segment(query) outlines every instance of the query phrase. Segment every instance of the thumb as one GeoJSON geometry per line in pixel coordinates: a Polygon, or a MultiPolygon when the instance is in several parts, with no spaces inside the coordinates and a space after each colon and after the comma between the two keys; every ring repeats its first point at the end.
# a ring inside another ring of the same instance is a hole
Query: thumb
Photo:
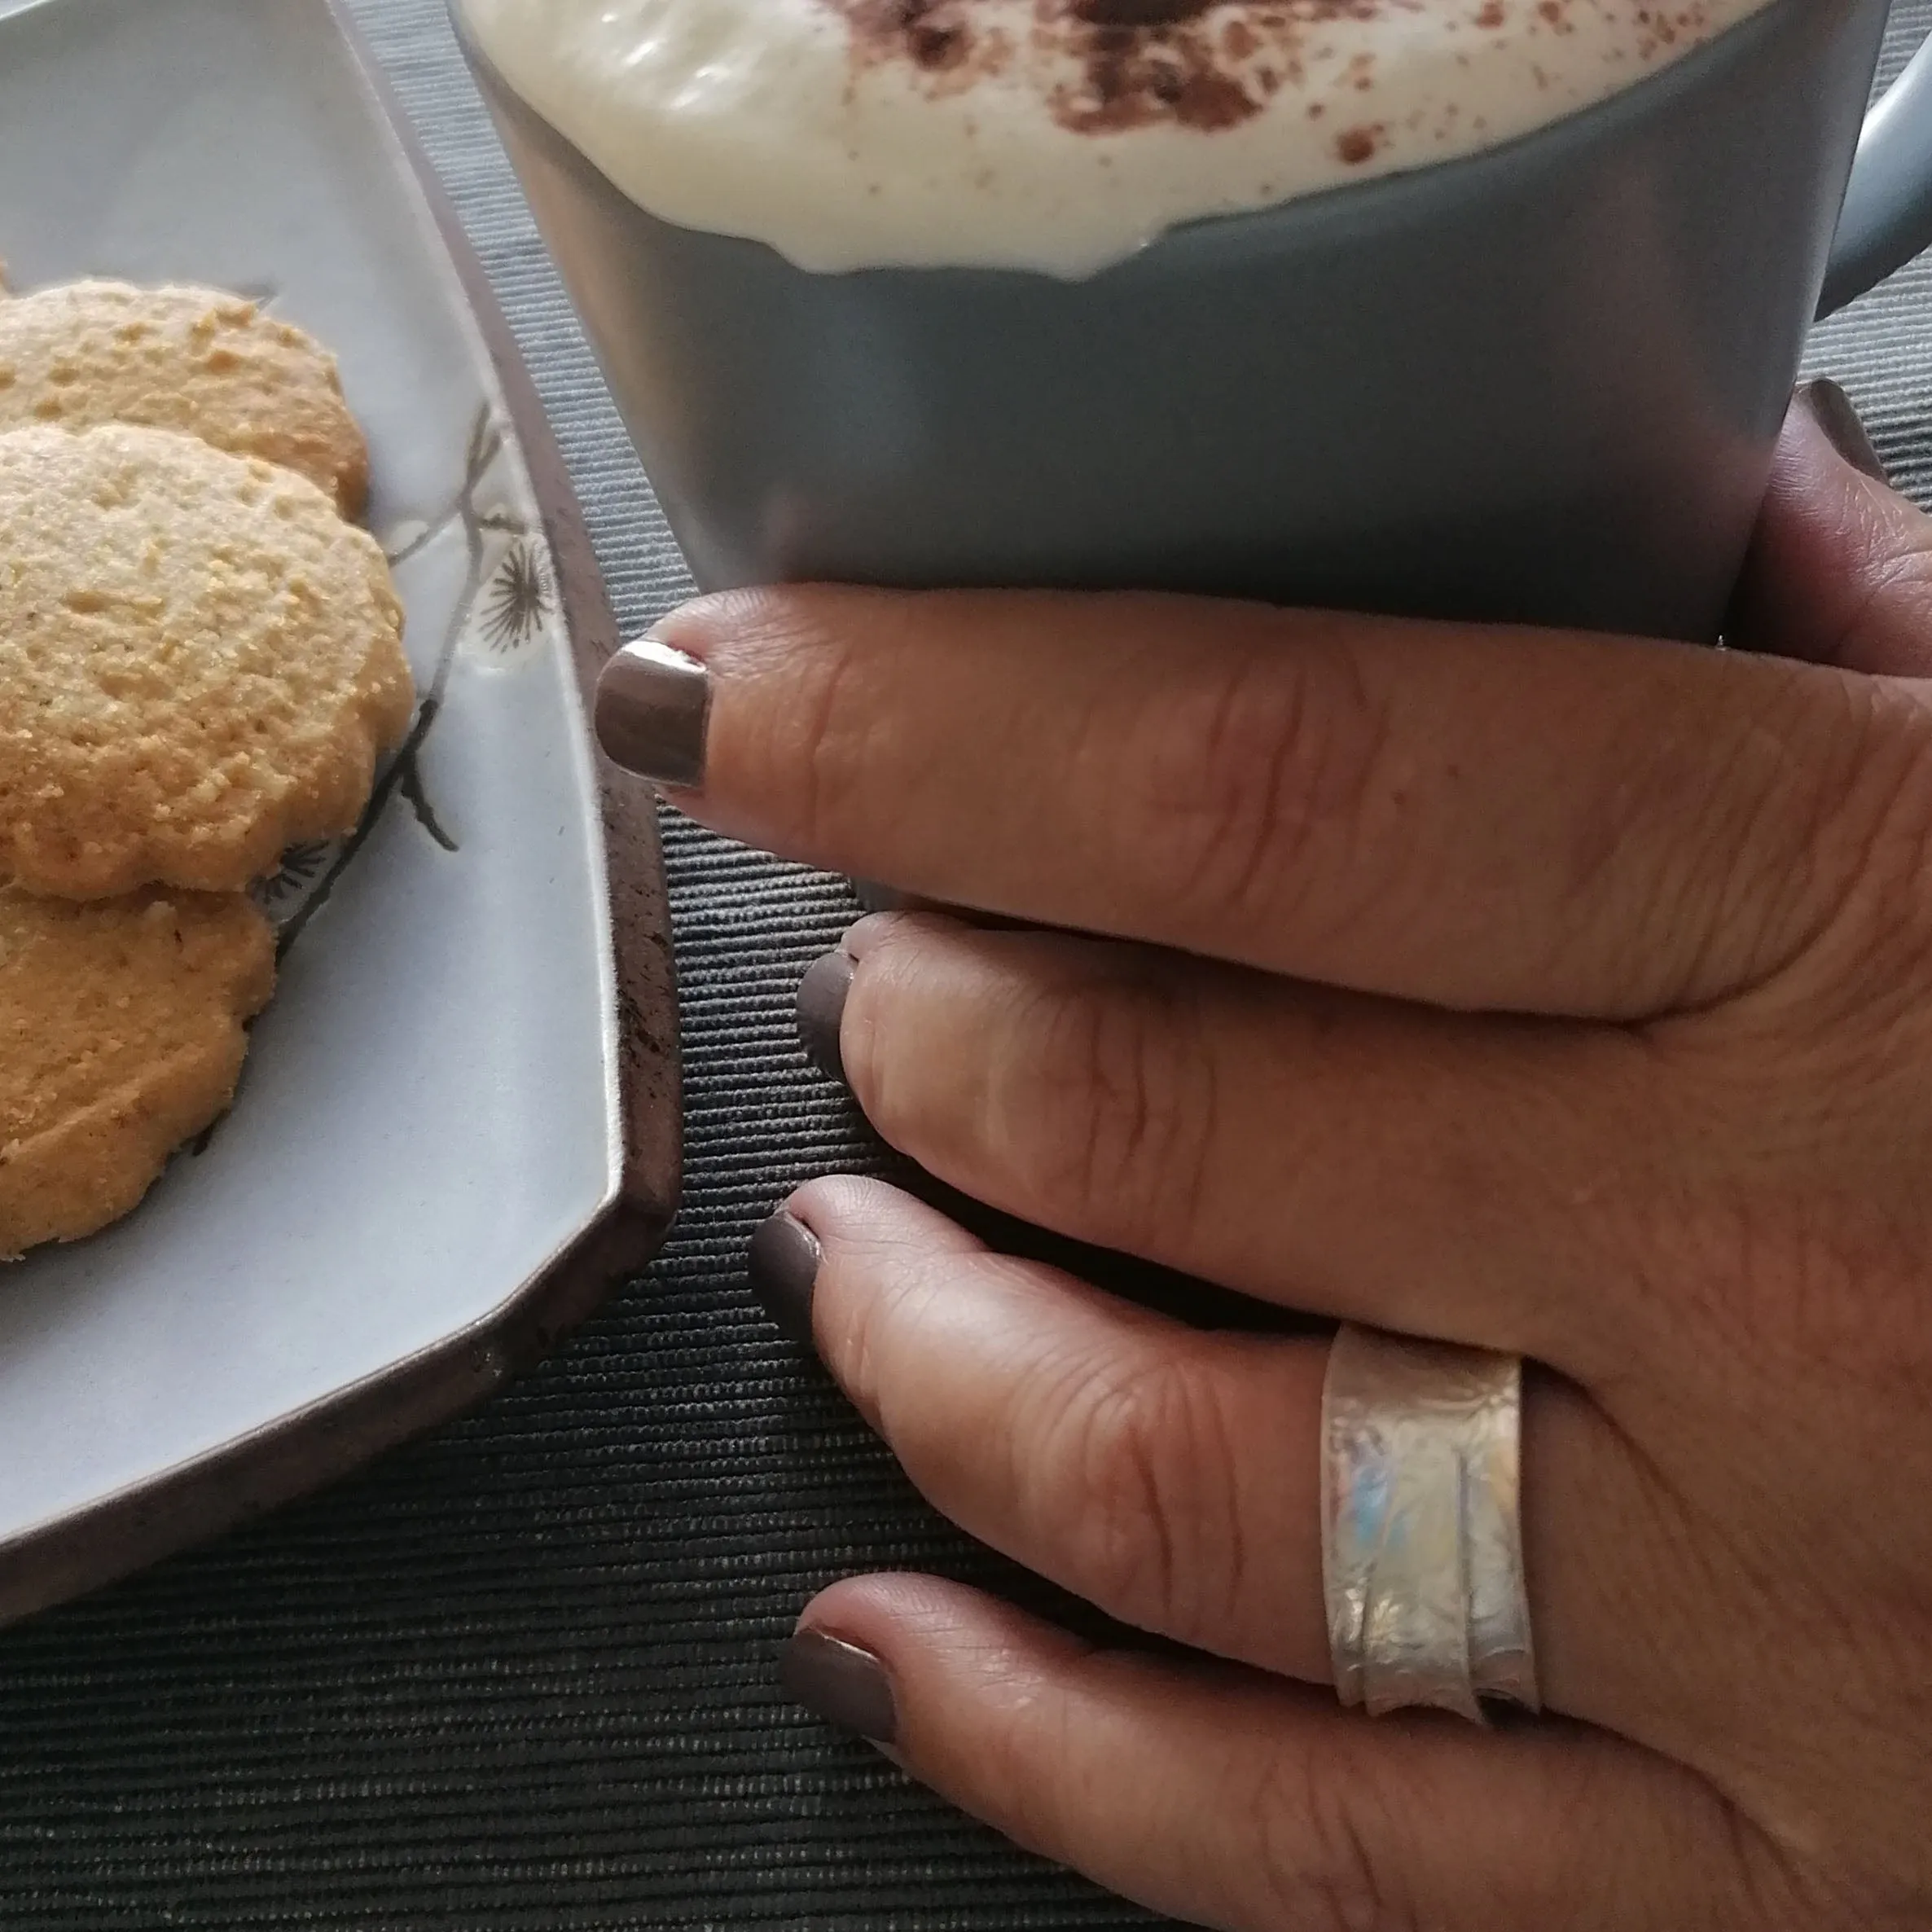
{"type": "Polygon", "coordinates": [[[1797,390],[1777,449],[1772,476],[1732,612],[1728,641],[1739,648],[1824,663],[1870,674],[1932,676],[1932,520],[1892,487],[1851,401],[1837,383],[1820,379],[1797,390]]]}

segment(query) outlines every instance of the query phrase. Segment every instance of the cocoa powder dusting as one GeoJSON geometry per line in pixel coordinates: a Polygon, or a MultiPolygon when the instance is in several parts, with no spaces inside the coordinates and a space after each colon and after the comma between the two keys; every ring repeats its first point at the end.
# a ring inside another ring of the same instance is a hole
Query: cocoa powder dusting
{"type": "MultiPolygon", "coordinates": [[[[1304,54],[1320,47],[1323,28],[1450,4],[1452,0],[1030,0],[1031,24],[1011,29],[1037,53],[1061,57],[1071,76],[1052,88],[1046,105],[1061,126],[1079,134],[1109,134],[1164,122],[1209,134],[1240,125],[1261,111],[1284,84],[1302,77],[1304,54]]],[[[988,25],[981,0],[823,0],[849,23],[855,71],[894,60],[909,62],[933,94],[953,94],[1004,70],[1016,53],[1008,29],[988,25]]],[[[1635,51],[1645,63],[1702,25],[1708,0],[1633,0],[1645,33],[1635,51]]],[[[1566,34],[1575,0],[1456,0],[1469,27],[1482,33],[1503,30],[1518,7],[1530,7],[1548,30],[1566,34]]],[[[1363,123],[1336,137],[1337,156],[1351,167],[1372,160],[1388,139],[1380,124],[1363,123]]],[[[1367,97],[1376,90],[1372,60],[1363,55],[1352,64],[1344,84],[1367,97]]]]}
{"type": "MultiPolygon", "coordinates": [[[[1407,11],[1427,0],[1033,0],[1030,35],[1035,47],[1066,56],[1073,77],[1054,89],[1047,104],[1059,124],[1074,132],[1104,135],[1163,122],[1208,134],[1240,125],[1260,112],[1289,77],[1299,76],[1306,41],[1327,23],[1373,17],[1385,10],[1407,11]]],[[[857,67],[904,59],[919,71],[935,92],[950,93],[1004,69],[1014,50],[1003,33],[983,29],[975,0],[827,0],[849,22],[857,67]]],[[[1355,83],[1365,90],[1372,83],[1365,74],[1355,83]]],[[[1503,0],[1487,0],[1486,13],[1503,0]]]]}
{"type": "Polygon", "coordinates": [[[977,51],[964,0],[840,0],[850,25],[855,48],[878,51],[887,50],[911,59],[914,65],[929,74],[943,73],[967,66],[977,51]]]}
{"type": "Polygon", "coordinates": [[[1170,29],[1197,21],[1216,0],[1072,0],[1067,10],[1073,18],[1089,27],[1155,29],[1170,29]]]}

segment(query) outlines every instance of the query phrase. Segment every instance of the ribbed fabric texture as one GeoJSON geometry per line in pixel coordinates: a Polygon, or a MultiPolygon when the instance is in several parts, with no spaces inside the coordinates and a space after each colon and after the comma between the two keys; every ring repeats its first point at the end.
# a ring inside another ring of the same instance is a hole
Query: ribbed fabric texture
{"type": "MultiPolygon", "coordinates": [[[[752,1227],[790,1185],[829,1166],[879,1165],[845,1104],[802,1061],[791,1014],[796,981],[855,911],[843,885],[747,854],[673,821],[666,828],[683,996],[688,1162],[683,1215],[660,1263],[551,1361],[487,1409],[256,1528],[0,1636],[0,1925],[9,1932],[116,1932],[122,1927],[515,1930],[781,1926],[802,1932],[943,1932],[1142,1925],[1154,1922],[948,1814],[863,1746],[839,1741],[785,1706],[772,1681],[775,1650],[806,1596],[836,1575],[883,1565],[932,1568],[1044,1597],[933,1519],[824,1381],[777,1340],[744,1290],[742,1258],[752,1227]]],[[[450,38],[440,0],[354,0],[358,15],[475,236],[558,430],[625,626],[639,630],[686,592],[687,580],[450,38]]],[[[1846,382],[1899,480],[1932,498],[1932,270],[1922,264],[1820,333],[1814,360],[1846,382]]],[[[1932,0],[1899,9],[1893,65],[1932,23],[1932,0]]]]}

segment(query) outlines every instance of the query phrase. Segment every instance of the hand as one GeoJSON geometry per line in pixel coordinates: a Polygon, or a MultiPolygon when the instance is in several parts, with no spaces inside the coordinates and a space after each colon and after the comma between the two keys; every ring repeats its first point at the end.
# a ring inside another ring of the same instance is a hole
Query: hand
{"type": "Polygon", "coordinates": [[[808,1185],[759,1234],[754,1271],[935,1504],[977,1536],[1198,1660],[1091,1649],[961,1586],[907,1575],[845,1580],[807,1606],[787,1666],[799,1693],[1012,1837],[1160,1910],[1222,1928],[1851,1932],[1932,1925],[1932,526],[1836,451],[1830,397],[1789,421],[1738,613],[1745,654],[1131,596],[766,591],[687,606],[658,635],[695,661],[618,660],[599,707],[607,746],[697,788],[678,801],[720,832],[941,903],[1061,930],[997,929],[931,911],[868,918],[807,979],[805,1018],[884,1137],[955,1188],[1041,1225],[1297,1308],[1532,1358],[1525,1416],[1525,1535],[1543,1694],[1555,1716],[1487,1732],[1429,1715],[1370,1721],[1335,1704],[1322,1607],[1316,1485],[1321,1342],[1192,1330],[987,1249],[900,1192],[850,1178],[808,1185]]]}

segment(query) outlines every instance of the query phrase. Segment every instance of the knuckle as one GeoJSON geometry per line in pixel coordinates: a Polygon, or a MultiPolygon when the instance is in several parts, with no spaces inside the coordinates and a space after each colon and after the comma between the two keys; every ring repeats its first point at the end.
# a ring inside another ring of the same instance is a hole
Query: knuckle
{"type": "Polygon", "coordinates": [[[1245,1591],[1246,1557],[1238,1513],[1236,1464],[1225,1411],[1210,1379],[1175,1359],[1143,1361],[1087,1380],[1065,1404],[1057,1428],[1065,1440],[1044,1462],[1060,1471],[1076,1502],[1074,1561],[1084,1592],[1113,1614],[1185,1642],[1225,1641],[1245,1591]]]}
{"type": "Polygon", "coordinates": [[[1932,903],[1923,886],[1932,850],[1932,713],[1919,697],[1879,681],[1794,668],[1763,735],[1770,747],[1742,746],[1737,766],[1750,776],[1719,836],[1747,861],[1728,869],[1722,907],[1726,924],[1749,930],[1758,945],[1759,983],[1784,977],[1807,960],[1829,955],[1836,977],[1847,938],[1868,964],[1883,956],[1887,977],[1894,976],[1901,937],[1921,948],[1932,942],[1932,903]]]}
{"type": "Polygon", "coordinates": [[[1283,1752],[1267,1760],[1245,1799],[1251,1840],[1259,1849],[1255,1870],[1267,1925],[1300,1932],[1421,1932],[1425,1921],[1419,1902],[1385,1851],[1410,1824],[1391,1815],[1387,1794],[1352,1754],[1283,1752]]]}
{"type": "Polygon", "coordinates": [[[1217,1060],[1194,982],[1157,971],[1130,977],[1069,980],[1036,989],[1030,1014],[1013,1032],[1011,1053],[997,1091],[995,1135],[1019,1154],[1014,1165],[1043,1206],[1061,1218],[1069,1212],[1117,1245],[1173,1249],[1199,1223],[1218,1113],[1217,1060]]]}
{"type": "Polygon", "coordinates": [[[1282,917],[1308,900],[1308,872],[1319,866],[1329,893],[1345,877],[1364,898],[1376,889],[1374,834],[1384,810],[1400,806],[1400,775],[1390,770],[1392,736],[1387,709],[1365,685],[1356,656],[1341,642],[1311,636],[1289,649],[1243,655],[1178,701],[1167,692],[1141,725],[1127,769],[1139,790],[1119,821],[1135,842],[1134,863],[1186,912],[1243,926],[1282,917]]]}
{"type": "Polygon", "coordinates": [[[1565,889],[1583,916],[1573,922],[1573,942],[1600,951],[1606,944],[1627,949],[1633,982],[1648,986],[1653,1011],[1734,998],[1772,981],[1855,930],[1870,941],[1877,911],[1896,934],[1899,903],[1925,898],[1917,880],[1932,848],[1932,714],[1921,700],[1882,682],[1808,666],[1759,661],[1715,702],[1694,706],[1661,731],[1653,714],[1633,715],[1618,782],[1600,788],[1595,810],[1583,821],[1565,889]],[[1632,892],[1640,885],[1644,898],[1633,917],[1632,892]]]}
{"type": "Polygon", "coordinates": [[[1932,894],[1925,889],[1932,859],[1932,710],[1920,696],[1899,687],[1868,683],[1846,685],[1843,701],[1847,714],[1839,777],[1820,816],[1827,863],[1839,888],[1826,895],[1830,912],[1867,940],[1889,932],[1903,934],[1921,951],[1932,946],[1932,894]]]}
{"type": "Polygon", "coordinates": [[[1609,748],[1606,782],[1592,788],[1570,856],[1563,890],[1578,916],[1565,924],[1567,944],[1591,954],[1618,948],[1628,984],[1646,989],[1642,1003],[1661,1011],[1734,990],[1759,970],[1807,892],[1811,847],[1796,836],[1807,790],[1819,775],[1808,740],[1816,717],[1797,689],[1801,670],[1754,665],[1750,683],[1661,719],[1653,705],[1634,705],[1609,748]]]}

